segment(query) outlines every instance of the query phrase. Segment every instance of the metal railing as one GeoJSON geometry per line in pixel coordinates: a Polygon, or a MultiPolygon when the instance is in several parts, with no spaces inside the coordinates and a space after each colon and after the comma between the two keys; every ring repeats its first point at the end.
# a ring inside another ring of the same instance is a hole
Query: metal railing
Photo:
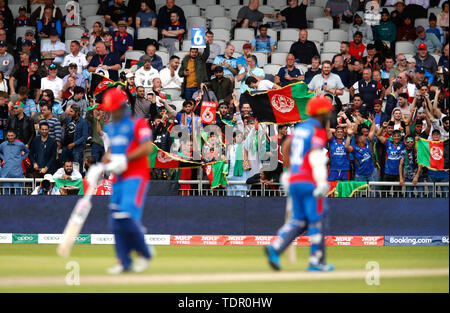
{"type": "MultiPolygon", "coordinates": [[[[278,182],[267,185],[260,183],[249,185],[244,181],[229,181],[227,187],[210,188],[210,184],[208,180],[179,180],[179,195],[184,196],[228,196],[251,197],[285,197],[286,193],[278,182]]],[[[440,197],[445,198],[449,198],[449,183],[445,182],[440,183],[426,182],[422,182],[415,185],[406,181],[402,187],[399,182],[369,182],[367,188],[355,191],[352,197],[384,197],[395,198],[399,197],[414,198],[436,198],[440,197]]],[[[43,178],[0,178],[0,195],[30,195],[33,191],[41,182],[43,178]]]]}

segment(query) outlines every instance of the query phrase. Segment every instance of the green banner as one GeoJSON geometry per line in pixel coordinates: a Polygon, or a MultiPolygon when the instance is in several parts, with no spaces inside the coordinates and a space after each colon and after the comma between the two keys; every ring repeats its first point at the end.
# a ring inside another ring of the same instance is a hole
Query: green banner
{"type": "Polygon", "coordinates": [[[79,234],[76,239],[75,244],[91,244],[91,235],[89,234],[79,234]]]}
{"type": "Polygon", "coordinates": [[[12,234],[12,243],[19,243],[34,244],[38,243],[38,234],[12,234]]]}

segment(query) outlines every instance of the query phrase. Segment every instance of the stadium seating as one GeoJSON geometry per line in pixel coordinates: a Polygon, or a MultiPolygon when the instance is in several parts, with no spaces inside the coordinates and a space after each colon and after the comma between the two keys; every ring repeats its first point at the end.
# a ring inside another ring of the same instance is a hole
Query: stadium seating
{"type": "Polygon", "coordinates": [[[230,18],[232,18],[234,20],[238,19],[237,18],[238,13],[241,8],[241,6],[234,6],[230,8],[229,13],[230,18]]]}
{"type": "Polygon", "coordinates": [[[328,0],[315,0],[314,5],[317,6],[322,7],[320,8],[325,8],[325,6],[328,0]]]}
{"type": "Polygon", "coordinates": [[[225,51],[226,46],[226,42],[224,41],[218,40],[214,40],[214,44],[215,43],[220,46],[220,54],[223,54],[225,51]]]}
{"type": "Polygon", "coordinates": [[[45,44],[51,41],[50,40],[49,38],[42,38],[40,41],[40,51],[42,51],[45,44]]]}
{"type": "Polygon", "coordinates": [[[87,5],[80,6],[81,11],[81,15],[83,18],[87,18],[85,17],[96,15],[96,14],[98,10],[99,6],[98,4],[85,4],[87,5]]]}
{"type": "Polygon", "coordinates": [[[184,4],[183,9],[185,16],[185,17],[196,16],[200,16],[200,7],[199,7],[196,5],[191,4],[189,5],[185,5],[184,4]]]}
{"type": "Polygon", "coordinates": [[[196,5],[200,7],[201,8],[206,8],[207,6],[216,5],[216,0],[196,0],[196,5]]]}
{"type": "Polygon", "coordinates": [[[211,20],[215,18],[216,17],[221,17],[225,15],[225,8],[219,5],[209,5],[211,6],[207,6],[205,12],[205,16],[206,18],[211,20]]]}
{"type": "Polygon", "coordinates": [[[180,62],[182,61],[185,56],[190,52],[187,51],[178,51],[180,52],[176,52],[175,55],[176,55],[180,58],[180,62]]]}
{"type": "Polygon", "coordinates": [[[397,54],[400,53],[406,54],[405,53],[409,54],[413,54],[414,52],[414,44],[408,41],[397,41],[395,44],[395,50],[397,54]]]}
{"type": "Polygon", "coordinates": [[[141,56],[142,56],[146,53],[144,51],[140,50],[133,50],[131,51],[126,51],[125,54],[125,63],[128,60],[139,60],[141,56]]]}
{"type": "Polygon", "coordinates": [[[157,51],[156,54],[161,57],[162,61],[162,63],[164,66],[168,65],[170,58],[168,53],[160,50],[161,51],[157,51]]]}
{"type": "Polygon", "coordinates": [[[334,54],[340,53],[340,48],[341,42],[335,41],[327,41],[323,43],[323,52],[326,53],[336,53],[334,54]]]}
{"type": "Polygon", "coordinates": [[[235,49],[235,52],[242,54],[243,53],[243,49],[242,48],[245,43],[249,43],[249,41],[243,40],[233,40],[229,42],[234,45],[235,49]]]}
{"type": "Polygon", "coordinates": [[[86,17],[84,25],[88,28],[91,29],[94,23],[97,22],[101,22],[103,26],[104,24],[105,26],[105,20],[104,16],[98,15],[94,15],[86,17]]]}
{"type": "Polygon", "coordinates": [[[328,33],[332,28],[333,30],[333,22],[331,18],[325,17],[321,17],[323,18],[314,18],[313,23],[313,28],[316,29],[322,30],[324,33],[328,33]]]}
{"type": "Polygon", "coordinates": [[[321,17],[325,17],[324,9],[322,7],[316,6],[308,6],[306,10],[306,15],[308,23],[309,23],[312,25],[314,19],[317,18],[321,17]]]}
{"type": "Polygon", "coordinates": [[[344,91],[343,95],[339,96],[338,97],[343,104],[350,103],[350,95],[349,91],[344,89],[344,91]]]}
{"type": "Polygon", "coordinates": [[[321,60],[322,62],[328,60],[328,61],[332,61],[333,57],[334,57],[335,53],[321,53],[321,60]]]}
{"type": "Polygon", "coordinates": [[[287,58],[288,53],[284,52],[274,52],[271,57],[271,64],[278,65],[285,65],[286,61],[286,56],[287,58]]]}
{"type": "Polygon", "coordinates": [[[230,40],[230,31],[226,29],[218,28],[220,29],[211,29],[211,30],[214,34],[214,39],[217,40],[221,40],[226,42],[230,40]]]}
{"type": "Polygon", "coordinates": [[[234,32],[234,40],[243,40],[251,42],[254,37],[254,32],[252,29],[244,28],[236,28],[234,32]]]}
{"type": "Polygon", "coordinates": [[[260,5],[258,10],[264,14],[275,14],[275,10],[272,6],[264,5],[260,5]]]}
{"type": "Polygon", "coordinates": [[[348,32],[345,31],[341,29],[333,29],[329,31],[328,36],[328,40],[333,41],[340,41],[340,42],[349,40],[348,39],[348,32]]]}
{"type": "Polygon", "coordinates": [[[285,28],[287,29],[282,29],[280,32],[280,40],[289,41],[297,41],[299,38],[299,30],[295,28],[285,28]]]}
{"type": "Polygon", "coordinates": [[[425,28],[429,25],[429,23],[428,18],[417,18],[416,20],[415,18],[414,25],[415,27],[422,26],[425,28]]]}
{"type": "Polygon", "coordinates": [[[263,68],[266,75],[269,74],[274,75],[274,76],[279,72],[280,66],[275,64],[265,64],[263,68]]]}
{"type": "Polygon", "coordinates": [[[278,41],[277,52],[289,52],[290,50],[290,48],[294,42],[295,41],[280,41],[282,40],[278,41]]]}
{"type": "Polygon", "coordinates": [[[253,52],[253,56],[254,54],[257,58],[258,62],[258,66],[261,67],[265,66],[268,62],[267,54],[263,52],[253,52]]]}
{"type": "Polygon", "coordinates": [[[220,17],[215,17],[211,22],[211,28],[218,29],[216,28],[221,28],[225,29],[230,30],[232,26],[232,22],[231,18],[224,16],[220,17]]]}
{"type": "Polygon", "coordinates": [[[222,6],[226,9],[231,9],[233,7],[240,7],[240,0],[222,0],[221,3],[222,6]]]}
{"type": "Polygon", "coordinates": [[[308,40],[317,42],[321,43],[324,42],[324,33],[322,30],[318,29],[307,29],[308,33],[308,40]]]}
{"type": "Polygon", "coordinates": [[[8,5],[12,13],[14,19],[16,19],[17,18],[19,14],[18,9],[19,11],[20,6],[22,6],[22,4],[10,4],[8,5]]]}
{"type": "Polygon", "coordinates": [[[189,29],[192,27],[205,27],[206,29],[206,21],[205,17],[199,16],[192,16],[190,17],[186,17],[187,21],[187,28],[189,29]]]}
{"type": "Polygon", "coordinates": [[[144,39],[148,39],[148,38],[157,40],[158,38],[158,29],[155,27],[142,27],[137,30],[137,39],[139,40],[144,39]]]}

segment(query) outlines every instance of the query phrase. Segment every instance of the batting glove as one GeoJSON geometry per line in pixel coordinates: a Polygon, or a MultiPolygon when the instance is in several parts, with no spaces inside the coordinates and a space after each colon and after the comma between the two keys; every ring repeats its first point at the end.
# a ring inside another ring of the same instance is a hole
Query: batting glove
{"type": "Polygon", "coordinates": [[[92,186],[96,186],[101,178],[102,174],[103,174],[104,168],[103,164],[93,164],[89,169],[86,175],[86,179],[89,185],[92,186]]]}
{"type": "Polygon", "coordinates": [[[316,197],[325,197],[327,196],[329,191],[329,187],[328,183],[325,182],[321,182],[323,183],[318,184],[316,188],[314,189],[313,194],[316,197]]]}
{"type": "Polygon", "coordinates": [[[128,167],[128,160],[125,154],[112,154],[110,157],[110,162],[105,165],[105,170],[113,173],[119,175],[126,171],[128,167]]]}

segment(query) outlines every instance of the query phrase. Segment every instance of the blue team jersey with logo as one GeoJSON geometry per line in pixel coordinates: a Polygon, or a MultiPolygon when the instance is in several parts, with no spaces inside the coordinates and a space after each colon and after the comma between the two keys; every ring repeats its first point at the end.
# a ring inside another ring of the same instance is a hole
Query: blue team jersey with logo
{"type": "Polygon", "coordinates": [[[329,157],[331,161],[330,163],[329,170],[346,171],[350,170],[349,155],[345,147],[345,139],[340,142],[335,138],[333,137],[328,143],[329,157]]]}
{"type": "Polygon", "coordinates": [[[352,144],[353,149],[352,154],[354,156],[355,162],[355,168],[356,166],[355,173],[358,175],[370,175],[373,173],[374,169],[371,152],[370,149],[370,142],[368,138],[366,138],[366,143],[364,147],[360,147],[360,146],[356,144],[352,144]]]}
{"type": "Polygon", "coordinates": [[[388,139],[385,144],[386,148],[386,153],[385,174],[392,175],[399,175],[399,166],[403,151],[406,147],[404,143],[402,142],[401,142],[397,145],[394,144],[392,140],[388,139]]]}
{"type": "Polygon", "coordinates": [[[306,182],[315,183],[312,174],[312,168],[309,161],[309,154],[314,149],[322,149],[326,146],[327,138],[326,130],[322,126],[316,119],[310,118],[304,122],[296,125],[291,136],[292,140],[291,147],[290,162],[291,172],[290,181],[291,183],[306,182]]]}

